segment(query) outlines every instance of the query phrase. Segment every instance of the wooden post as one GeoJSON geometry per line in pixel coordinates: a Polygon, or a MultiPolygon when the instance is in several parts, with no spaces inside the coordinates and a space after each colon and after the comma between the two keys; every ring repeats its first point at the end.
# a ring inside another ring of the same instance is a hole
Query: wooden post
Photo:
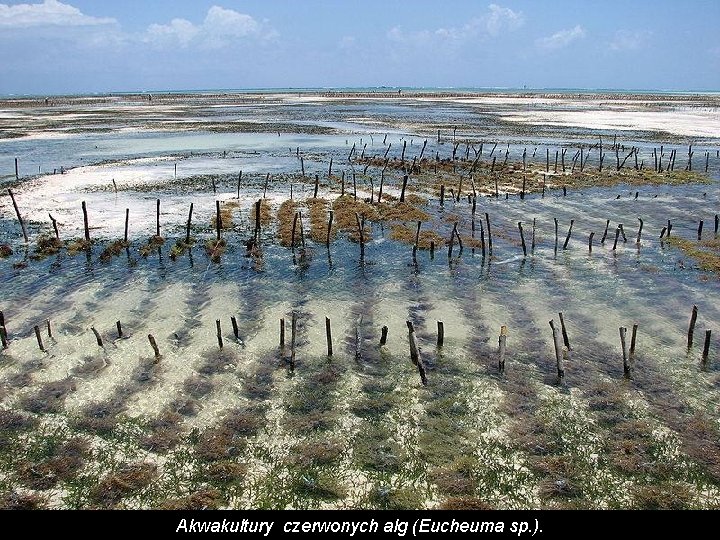
{"type": "Polygon", "coordinates": [[[48,336],[48,337],[52,338],[53,337],[52,333],[52,329],[51,324],[49,319],[46,319],[46,325],[48,336]]]}
{"type": "Polygon", "coordinates": [[[239,199],[240,197],[240,191],[242,175],[242,169],[239,173],[238,177],[237,188],[237,197],[235,198],[239,199]]]}
{"type": "Polygon", "coordinates": [[[358,213],[355,214],[359,233],[360,250],[361,256],[360,254],[361,261],[364,261],[364,252],[365,248],[364,243],[364,216],[362,222],[358,213]]]}
{"type": "Polygon", "coordinates": [[[92,325],[91,330],[95,336],[98,346],[102,348],[104,347],[102,338],[98,331],[96,330],[94,326],[93,327],[92,325]]]}
{"type": "Polygon", "coordinates": [[[188,244],[190,243],[190,238],[191,222],[193,210],[193,203],[191,203],[190,206],[187,223],[186,230],[186,236],[185,243],[188,244]]]}
{"type": "Polygon", "coordinates": [[[326,246],[329,247],[332,227],[333,217],[333,213],[332,209],[329,213],[329,218],[327,230],[326,242],[326,246]]]}
{"type": "Polygon", "coordinates": [[[384,173],[381,177],[380,183],[379,186],[378,196],[377,200],[378,204],[382,202],[382,195],[384,180],[384,173]]]}
{"type": "Polygon", "coordinates": [[[558,222],[557,218],[553,218],[554,220],[555,241],[554,250],[556,254],[558,247],[558,222]]]}
{"type": "Polygon", "coordinates": [[[574,221],[575,220],[571,219],[570,225],[565,241],[563,246],[563,250],[566,250],[567,248],[568,243],[570,239],[574,222],[574,221]]]}
{"type": "Polygon", "coordinates": [[[410,354],[412,362],[417,366],[421,379],[423,385],[427,385],[427,381],[424,364],[419,354],[419,349],[412,321],[406,321],[409,332],[409,338],[410,354]]]}
{"type": "Polygon", "coordinates": [[[46,350],[44,347],[42,340],[41,334],[39,328],[39,326],[35,325],[34,330],[38,344],[39,347],[42,352],[46,352],[46,350]]]}
{"type": "Polygon", "coordinates": [[[520,235],[523,252],[524,257],[528,256],[527,255],[526,245],[523,232],[522,223],[518,221],[518,226],[520,235]]]}
{"type": "Polygon", "coordinates": [[[14,160],[15,170],[15,176],[16,180],[19,180],[19,165],[17,156],[14,160]]]}
{"type": "Polygon", "coordinates": [[[632,330],[630,347],[629,354],[629,361],[631,372],[634,368],[634,364],[636,345],[637,333],[638,327],[637,323],[633,325],[632,330]]]}
{"type": "Polygon", "coordinates": [[[381,333],[380,346],[385,346],[387,341],[388,330],[388,326],[383,326],[381,330],[381,333]]]}
{"type": "Polygon", "coordinates": [[[667,231],[667,237],[669,238],[671,234],[672,224],[670,220],[668,220],[667,231]]]}
{"type": "Polygon", "coordinates": [[[234,337],[239,340],[239,330],[236,318],[235,316],[231,316],[231,322],[233,330],[234,337]]]}
{"type": "Polygon", "coordinates": [[[304,160],[302,156],[300,156],[301,169],[302,177],[302,178],[306,178],[305,177],[304,160]]]}
{"type": "Polygon", "coordinates": [[[216,199],[216,226],[217,240],[219,241],[221,238],[222,220],[220,206],[220,201],[216,199]]]}
{"type": "Polygon", "coordinates": [[[0,325],[0,341],[3,349],[7,349],[9,346],[6,328],[4,326],[0,325]]]}
{"type": "Polygon", "coordinates": [[[319,182],[319,175],[315,174],[314,194],[312,197],[316,199],[318,194],[319,182]]]}
{"type": "Polygon", "coordinates": [[[521,200],[524,200],[525,196],[526,186],[526,177],[527,176],[523,175],[523,179],[522,190],[520,196],[521,200]]]}
{"type": "Polygon", "coordinates": [[[328,356],[332,356],[333,354],[332,338],[331,329],[331,323],[329,318],[325,316],[325,320],[326,336],[328,356]]]}
{"type": "Polygon", "coordinates": [[[88,219],[86,203],[85,201],[82,201],[81,205],[82,209],[84,222],[85,240],[90,243],[90,237],[88,219]]]}
{"type": "Polygon", "coordinates": [[[437,321],[437,347],[442,347],[444,343],[444,323],[441,321],[437,321]]]}
{"type": "Polygon", "coordinates": [[[266,194],[269,181],[270,173],[267,173],[266,175],[265,184],[264,182],[263,198],[266,198],[266,194]]]}
{"type": "Polygon", "coordinates": [[[708,360],[710,344],[711,340],[711,330],[707,329],[705,333],[705,337],[703,351],[702,359],[703,363],[707,363],[708,360]]]}
{"type": "Polygon", "coordinates": [[[591,232],[589,236],[588,243],[589,253],[592,253],[593,238],[595,233],[593,232],[591,232]]]}
{"type": "Polygon", "coordinates": [[[280,340],[279,346],[282,352],[284,352],[285,344],[285,322],[284,318],[280,318],[280,335],[279,342],[280,340]]]}
{"type": "Polygon", "coordinates": [[[499,339],[499,371],[502,375],[505,370],[506,343],[507,335],[507,326],[503,325],[501,328],[499,339]]]}
{"type": "Polygon", "coordinates": [[[564,377],[564,371],[562,361],[562,346],[560,333],[559,333],[557,328],[555,327],[554,320],[550,320],[549,323],[552,330],[553,340],[556,360],[556,364],[558,377],[558,382],[561,383],[564,377]]]}
{"type": "Polygon", "coordinates": [[[623,224],[621,223],[617,225],[623,238],[623,242],[626,243],[627,243],[627,238],[624,231],[623,224]]]}
{"type": "Polygon", "coordinates": [[[605,229],[600,243],[603,244],[604,244],[605,241],[607,236],[610,220],[611,219],[607,219],[605,229]]]}
{"type": "MultiPolygon", "coordinates": [[[[13,193],[11,189],[8,189],[8,192],[12,201],[18,220],[21,226],[22,231],[25,243],[28,243],[28,237],[25,225],[21,215],[13,193]]],[[[16,160],[16,167],[17,165],[17,158],[16,160]]]]}
{"type": "Polygon", "coordinates": [[[442,207],[444,206],[445,192],[445,188],[444,184],[441,184],[440,189],[440,206],[442,207]]]}
{"type": "Polygon", "coordinates": [[[217,337],[218,343],[219,348],[222,349],[223,347],[223,342],[221,330],[221,323],[219,319],[217,319],[216,322],[217,337]]]}
{"type": "Polygon", "coordinates": [[[261,209],[262,199],[259,199],[255,204],[255,224],[254,237],[259,238],[260,233],[261,229],[260,225],[261,217],[261,209]]]}
{"type": "Polygon", "coordinates": [[[332,176],[332,172],[333,158],[331,157],[328,170],[328,179],[330,180],[332,176]]]}
{"type": "Polygon", "coordinates": [[[404,164],[404,159],[406,148],[407,142],[405,139],[403,142],[403,147],[401,155],[401,163],[404,164]]]}
{"type": "MultiPolygon", "coordinates": [[[[126,208],[125,216],[124,237],[124,241],[127,245],[128,241],[129,219],[129,208],[126,208]]],[[[159,199],[158,202],[159,204],[159,199]]]]}
{"type": "Polygon", "coordinates": [[[355,172],[352,173],[353,189],[353,194],[354,200],[357,200],[357,192],[356,177],[355,172]]]}
{"type": "Polygon", "coordinates": [[[157,344],[155,339],[152,334],[148,334],[148,339],[153,349],[155,357],[156,358],[155,362],[156,364],[159,360],[161,355],[157,344]]]}
{"type": "Polygon", "coordinates": [[[700,220],[699,223],[697,234],[697,240],[700,241],[701,241],[702,237],[703,223],[704,224],[703,220],[700,220]]]}
{"type": "Polygon", "coordinates": [[[295,365],[295,358],[296,352],[295,348],[296,342],[297,320],[297,317],[295,312],[292,313],[291,330],[291,348],[290,367],[291,371],[294,371],[295,365]]]}
{"type": "Polygon", "coordinates": [[[489,215],[488,213],[485,213],[487,228],[488,244],[489,256],[492,257],[492,242],[491,229],[489,215]]]}
{"type": "Polygon", "coordinates": [[[718,228],[720,224],[720,217],[717,213],[714,218],[714,233],[717,237],[718,232],[718,228]]]}
{"type": "Polygon", "coordinates": [[[536,218],[533,218],[532,232],[531,237],[531,254],[534,254],[535,244],[535,236],[536,222],[536,218]]]}
{"type": "Polygon", "coordinates": [[[52,223],[56,238],[57,239],[59,240],[59,231],[57,223],[57,220],[50,214],[48,214],[52,223]]]}
{"type": "Polygon", "coordinates": [[[629,361],[629,356],[627,342],[626,338],[627,328],[625,327],[620,327],[619,329],[621,344],[622,353],[623,359],[623,364],[624,374],[627,378],[631,376],[631,367],[629,361]]]}
{"type": "Polygon", "coordinates": [[[561,325],[561,332],[564,344],[568,351],[572,350],[572,349],[570,345],[568,336],[562,312],[559,312],[559,318],[561,325]]]}
{"type": "Polygon", "coordinates": [[[641,236],[644,223],[642,219],[640,218],[638,218],[638,219],[640,223],[636,241],[636,244],[640,245],[641,236]]]}
{"type": "Polygon", "coordinates": [[[616,228],[616,232],[613,246],[612,250],[615,251],[619,237],[620,233],[620,227],[616,228]]]}
{"type": "Polygon", "coordinates": [[[408,175],[404,175],[403,180],[400,198],[400,202],[404,202],[405,200],[405,192],[408,180],[408,175]]]}
{"type": "Polygon", "coordinates": [[[692,346],[693,342],[693,337],[698,313],[698,309],[695,304],[692,309],[691,319],[690,320],[687,338],[687,349],[690,350],[692,346]]]}
{"type": "Polygon", "coordinates": [[[297,221],[299,216],[298,212],[295,212],[291,232],[291,248],[294,252],[295,242],[295,234],[297,221]]]}
{"type": "Polygon", "coordinates": [[[123,338],[123,333],[121,323],[122,322],[118,320],[117,322],[116,320],[116,325],[118,336],[118,338],[123,338]]]}

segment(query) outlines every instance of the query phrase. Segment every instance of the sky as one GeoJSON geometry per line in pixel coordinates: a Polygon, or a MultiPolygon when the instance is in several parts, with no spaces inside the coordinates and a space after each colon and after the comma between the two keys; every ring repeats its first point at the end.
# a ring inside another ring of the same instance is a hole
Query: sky
{"type": "Polygon", "coordinates": [[[720,0],[669,1],[661,0],[557,0],[553,1],[395,0],[40,0],[20,2],[0,0],[0,94],[42,94],[259,88],[376,87],[459,87],[630,89],[694,91],[720,91],[720,0]]]}

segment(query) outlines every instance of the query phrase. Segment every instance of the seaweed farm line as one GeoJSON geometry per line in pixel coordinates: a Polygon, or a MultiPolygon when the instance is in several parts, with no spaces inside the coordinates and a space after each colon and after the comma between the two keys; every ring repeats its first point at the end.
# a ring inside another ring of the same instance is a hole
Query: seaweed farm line
{"type": "Polygon", "coordinates": [[[597,98],[408,95],[400,97],[331,94],[146,96],[0,101],[0,338],[0,508],[717,508],[720,504],[720,331],[719,138],[712,136],[719,108],[713,97],[597,98]],[[614,127],[612,114],[603,116],[603,131],[584,125],[596,101],[633,127],[614,127]],[[703,120],[664,130],[665,114],[703,120]]]}

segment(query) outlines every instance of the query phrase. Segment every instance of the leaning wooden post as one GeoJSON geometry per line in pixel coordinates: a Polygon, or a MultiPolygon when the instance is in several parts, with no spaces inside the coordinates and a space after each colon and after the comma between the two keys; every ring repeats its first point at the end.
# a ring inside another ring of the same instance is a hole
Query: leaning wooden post
{"type": "Polygon", "coordinates": [[[380,344],[381,346],[386,344],[387,342],[387,326],[383,326],[382,329],[380,337],[380,344]]]}
{"type": "Polygon", "coordinates": [[[223,342],[221,328],[221,322],[218,318],[216,321],[216,326],[218,345],[221,350],[223,347],[223,342]]]}
{"type": "Polygon", "coordinates": [[[222,220],[220,208],[220,201],[216,199],[216,228],[217,240],[219,241],[221,238],[222,220]]]}
{"type": "Polygon", "coordinates": [[[104,347],[102,338],[98,331],[96,330],[94,326],[90,328],[94,335],[96,339],[97,345],[102,348],[104,347]]]}
{"type": "Polygon", "coordinates": [[[693,305],[692,311],[687,337],[687,349],[690,350],[692,346],[693,342],[693,337],[698,313],[698,309],[696,305],[693,305]]]}
{"type": "Polygon", "coordinates": [[[570,225],[565,241],[563,246],[563,250],[566,250],[567,248],[568,243],[570,239],[574,222],[574,221],[575,220],[571,219],[570,225]]]}
{"type": "Polygon", "coordinates": [[[550,320],[549,323],[552,330],[556,361],[557,372],[558,376],[558,382],[562,382],[564,375],[564,371],[562,361],[562,346],[560,333],[554,324],[554,320],[550,320]]]}
{"type": "Polygon", "coordinates": [[[625,327],[620,327],[619,329],[621,344],[623,360],[623,364],[624,374],[627,378],[631,376],[631,369],[629,361],[629,356],[627,342],[626,338],[627,328],[625,327]]]}
{"type": "Polygon", "coordinates": [[[185,241],[186,245],[190,245],[190,240],[191,224],[193,209],[193,203],[191,203],[190,206],[187,223],[186,228],[186,237],[185,241]]]}
{"type": "Polygon", "coordinates": [[[48,214],[52,223],[56,238],[57,239],[59,240],[59,231],[57,223],[57,220],[50,214],[48,214]]]}
{"type": "Polygon", "coordinates": [[[564,318],[562,312],[559,312],[559,318],[561,326],[561,331],[564,344],[568,351],[572,350],[572,349],[570,345],[566,327],[564,322],[564,318]]]}
{"type": "Polygon", "coordinates": [[[707,329],[705,333],[705,337],[703,350],[702,361],[703,363],[707,363],[709,355],[709,351],[711,339],[711,330],[707,329]]]}
{"type": "Polygon", "coordinates": [[[488,245],[489,256],[492,257],[492,240],[490,223],[489,214],[485,213],[487,227],[488,245]]]}
{"type": "Polygon", "coordinates": [[[499,371],[502,375],[505,370],[506,343],[507,335],[507,326],[503,325],[501,328],[499,339],[499,371]]]}
{"type": "Polygon", "coordinates": [[[427,385],[427,381],[426,377],[425,368],[421,358],[420,358],[418,345],[412,321],[406,321],[409,332],[409,338],[410,354],[412,362],[417,366],[421,379],[423,385],[427,385]]]}
{"type": "Polygon", "coordinates": [[[615,251],[619,237],[620,233],[620,227],[616,228],[616,232],[613,246],[612,250],[615,251]]]}
{"type": "Polygon", "coordinates": [[[83,214],[84,224],[85,240],[90,243],[90,238],[88,218],[87,211],[86,202],[82,201],[81,205],[83,214]]]}
{"type": "Polygon", "coordinates": [[[160,238],[160,199],[156,199],[156,236],[160,238]]]}
{"type": "Polygon", "coordinates": [[[328,356],[332,356],[333,354],[332,338],[331,329],[331,323],[329,318],[325,316],[325,322],[326,336],[328,356]]]}
{"type": "Polygon", "coordinates": [[[592,253],[593,238],[595,234],[594,232],[591,232],[589,236],[588,243],[589,253],[592,253]]]}
{"type": "Polygon", "coordinates": [[[401,192],[399,201],[404,203],[405,199],[405,193],[407,185],[408,179],[408,175],[403,175],[403,180],[401,192]]]}
{"type": "Polygon", "coordinates": [[[239,330],[236,317],[235,316],[231,316],[231,322],[233,330],[233,333],[236,339],[239,339],[239,330]]]}
{"type": "MultiPolygon", "coordinates": [[[[13,193],[11,189],[8,189],[8,192],[11,198],[18,220],[21,226],[22,231],[25,243],[29,241],[25,225],[21,215],[13,193]]],[[[16,163],[17,165],[17,160],[16,163]]]]}
{"type": "Polygon", "coordinates": [[[53,337],[52,333],[52,329],[50,319],[46,319],[46,327],[48,335],[48,337],[52,338],[53,337]]]}
{"type": "Polygon", "coordinates": [[[153,349],[155,357],[155,362],[156,364],[159,360],[161,355],[157,344],[155,339],[152,334],[148,334],[148,339],[153,349]]]}
{"type": "Polygon", "coordinates": [[[609,227],[610,219],[606,219],[606,224],[604,232],[600,242],[603,245],[606,239],[609,227]]]}
{"type": "Polygon", "coordinates": [[[437,347],[442,347],[444,343],[444,323],[441,321],[437,321],[437,347]]]}
{"type": "Polygon", "coordinates": [[[524,257],[528,256],[527,255],[526,245],[523,232],[522,223],[518,221],[518,226],[521,239],[521,241],[523,252],[524,257]]]}
{"type": "Polygon", "coordinates": [[[126,208],[125,218],[124,235],[124,243],[127,244],[128,242],[129,219],[129,208],[126,208]]]}
{"type": "Polygon", "coordinates": [[[329,213],[329,218],[327,230],[326,242],[326,246],[329,247],[332,228],[333,217],[333,213],[332,209],[329,213]]]}
{"type": "Polygon", "coordinates": [[[38,325],[34,325],[34,330],[38,344],[39,347],[42,352],[46,352],[46,349],[45,349],[43,344],[41,335],[40,330],[38,325]]]}
{"type": "Polygon", "coordinates": [[[629,360],[631,372],[634,368],[634,364],[636,345],[637,333],[638,327],[637,323],[633,325],[632,330],[630,347],[629,354],[629,360]]]}

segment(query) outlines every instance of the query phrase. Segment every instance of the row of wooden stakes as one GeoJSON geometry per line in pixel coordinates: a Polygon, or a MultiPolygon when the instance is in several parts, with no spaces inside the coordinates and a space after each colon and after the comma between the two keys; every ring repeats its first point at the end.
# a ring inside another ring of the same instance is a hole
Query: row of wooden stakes
{"type": "MultiPolygon", "coordinates": [[[[554,319],[549,321],[552,332],[557,372],[558,382],[562,382],[565,375],[564,360],[569,359],[572,351],[563,314],[559,312],[559,328],[554,319]]],[[[633,324],[630,341],[627,340],[628,327],[619,327],[624,374],[631,379],[634,368],[638,324],[633,324]]],[[[288,363],[291,373],[295,368],[297,327],[297,315],[293,311],[291,321],[290,351],[287,356],[285,337],[286,323],[284,318],[280,318],[279,337],[280,356],[288,363]]],[[[410,359],[417,368],[423,386],[428,384],[426,368],[421,356],[413,323],[407,320],[410,359]]],[[[505,371],[508,328],[504,324],[501,328],[498,343],[498,369],[502,375],[505,371]]],[[[693,305],[687,336],[687,352],[692,348],[698,312],[698,307],[693,305]]],[[[331,324],[330,318],[325,317],[325,323],[328,359],[333,356],[333,348],[331,324]]],[[[9,340],[3,312],[0,310],[0,335],[3,349],[9,348],[9,340]]],[[[712,330],[706,329],[702,357],[703,366],[708,362],[712,330]]],[[[437,348],[444,346],[444,323],[437,320],[437,348]]],[[[155,363],[159,362],[161,354],[153,334],[148,334],[148,339],[154,353],[155,363]]],[[[230,319],[236,343],[244,345],[240,335],[236,317],[232,315],[230,319]]],[[[34,331],[40,350],[47,353],[39,325],[34,325],[34,331]]],[[[221,320],[217,319],[216,324],[218,346],[221,350],[224,346],[221,320]]],[[[388,334],[388,326],[382,326],[379,346],[386,346],[388,334]]],[[[103,338],[93,325],[89,328],[94,334],[98,346],[104,349],[103,338]]],[[[123,333],[121,322],[116,321],[117,339],[128,338],[123,333]]],[[[53,338],[52,328],[49,318],[45,321],[48,337],[53,338]]]]}

